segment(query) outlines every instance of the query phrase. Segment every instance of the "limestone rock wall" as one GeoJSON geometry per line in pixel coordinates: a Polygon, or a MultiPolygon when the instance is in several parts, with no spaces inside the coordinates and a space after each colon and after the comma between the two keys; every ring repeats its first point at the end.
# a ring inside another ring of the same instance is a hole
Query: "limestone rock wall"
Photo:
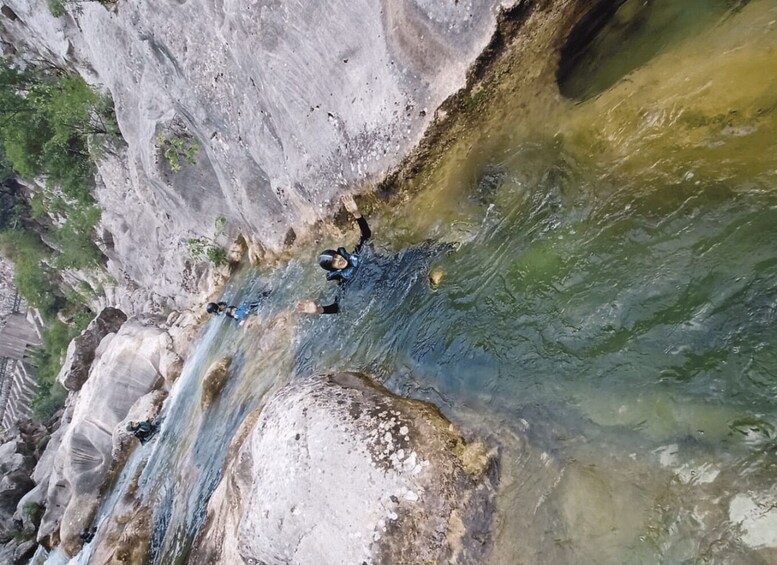
{"type": "Polygon", "coordinates": [[[72,552],[80,543],[78,536],[85,526],[90,523],[97,505],[100,490],[111,468],[114,430],[124,421],[135,401],[163,384],[165,376],[160,367],[172,344],[169,333],[159,328],[130,321],[123,324],[118,332],[104,337],[97,350],[89,375],[79,392],[71,414],[67,414],[66,431],[53,447],[55,451],[50,464],[53,469],[48,480],[46,509],[37,538],[54,543],[61,540],[66,551],[72,552]]]}
{"type": "Polygon", "coordinates": [[[89,376],[89,371],[94,360],[97,348],[106,335],[117,332],[121,326],[127,319],[127,315],[117,309],[109,307],[102,310],[81,334],[70,342],[64,364],[59,373],[57,379],[63,387],[70,391],[78,391],[89,376]]]}
{"type": "Polygon", "coordinates": [[[96,2],[73,2],[63,18],[51,17],[46,0],[6,0],[16,17],[0,17],[4,37],[27,43],[51,60],[77,68],[87,79],[108,89],[114,98],[120,128],[128,146],[109,153],[101,164],[97,196],[103,208],[101,235],[113,276],[129,289],[145,288],[147,301],[186,304],[188,295],[204,290],[202,268],[190,261],[186,242],[190,237],[214,235],[216,218],[225,217],[228,235],[244,234],[251,248],[277,251],[314,222],[330,214],[329,203],[364,180],[379,179],[417,143],[441,101],[464,85],[466,71],[491,38],[498,9],[517,0],[382,0],[374,1],[186,0],[175,2],[121,0],[109,11],[96,2]],[[200,143],[193,164],[175,173],[160,155],[159,137],[190,136],[200,143]]]}

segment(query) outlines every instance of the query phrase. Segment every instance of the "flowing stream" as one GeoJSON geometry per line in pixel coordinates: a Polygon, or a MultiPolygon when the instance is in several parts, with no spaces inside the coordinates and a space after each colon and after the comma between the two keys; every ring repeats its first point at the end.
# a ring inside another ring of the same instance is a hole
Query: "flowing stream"
{"type": "MultiPolygon", "coordinates": [[[[747,520],[745,510],[777,503],[777,1],[627,0],[562,80],[562,97],[551,84],[546,97],[524,93],[496,102],[478,129],[456,143],[409,203],[389,210],[377,202],[367,215],[373,228],[374,253],[343,297],[339,316],[301,317],[292,312],[296,300],[334,295],[315,262],[318,248],[274,271],[243,270],[231,283],[224,296],[234,302],[271,290],[252,327],[239,328],[228,319],[210,320],[164,408],[161,434],[133,455],[115,493],[137,478],[137,495],[153,509],[153,563],[185,563],[204,518],[208,499],[220,478],[229,443],[245,416],[288,379],[337,370],[366,371],[397,393],[434,402],[457,424],[501,447],[501,492],[496,516],[493,563],[777,563],[777,517],[765,528],[747,520]],[[201,376],[211,363],[227,355],[235,357],[228,384],[214,404],[202,411],[201,376]],[[434,291],[426,278],[431,267],[444,271],[443,283],[434,291]]],[[[321,247],[355,244],[359,236],[353,231],[321,242],[321,247]]],[[[116,497],[106,499],[100,520],[111,510],[116,497]]]]}

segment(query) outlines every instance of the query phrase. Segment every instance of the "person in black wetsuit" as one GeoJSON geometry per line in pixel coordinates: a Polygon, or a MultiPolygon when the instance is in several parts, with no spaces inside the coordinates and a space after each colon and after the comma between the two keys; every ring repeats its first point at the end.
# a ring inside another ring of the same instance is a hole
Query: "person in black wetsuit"
{"type": "Polygon", "coordinates": [[[87,527],[83,529],[79,536],[83,544],[90,543],[94,537],[97,530],[94,526],[90,528],[87,527]]]}
{"type": "MultiPolygon", "coordinates": [[[[329,271],[326,276],[328,281],[336,281],[341,288],[353,279],[363,259],[362,255],[367,241],[371,236],[371,231],[366,220],[360,213],[357,205],[352,196],[343,196],[342,201],[347,211],[351,213],[358,223],[361,233],[360,241],[352,253],[348,253],[345,248],[341,247],[336,250],[325,250],[319,256],[319,263],[322,268],[329,271]]],[[[298,312],[309,314],[333,314],[339,312],[339,292],[332,303],[324,306],[311,300],[301,301],[297,306],[298,312]]]]}
{"type": "Polygon", "coordinates": [[[127,427],[127,431],[132,432],[135,437],[143,444],[150,439],[156,430],[156,426],[148,420],[140,422],[130,421],[127,427]]]}

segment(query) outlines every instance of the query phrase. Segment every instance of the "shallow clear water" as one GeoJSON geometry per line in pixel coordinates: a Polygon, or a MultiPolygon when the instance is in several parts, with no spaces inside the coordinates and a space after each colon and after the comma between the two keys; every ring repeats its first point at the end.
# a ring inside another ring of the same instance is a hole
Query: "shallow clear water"
{"type": "MultiPolygon", "coordinates": [[[[315,372],[365,370],[396,392],[431,401],[471,433],[501,447],[501,496],[496,519],[493,563],[777,563],[777,551],[758,541],[732,510],[735,498],[744,493],[767,506],[774,502],[777,461],[777,127],[777,2],[652,2],[635,34],[615,29],[619,50],[606,56],[614,38],[601,37],[577,84],[585,103],[552,97],[553,103],[503,99],[483,116],[482,127],[452,148],[423,190],[404,206],[387,209],[376,203],[369,217],[374,232],[374,252],[344,295],[338,316],[300,317],[292,312],[296,300],[334,295],[315,263],[316,249],[275,271],[242,272],[225,292],[228,299],[251,298],[266,287],[274,291],[252,327],[238,328],[229,320],[211,320],[166,406],[162,433],[150,449],[138,494],[154,508],[154,563],[184,562],[203,520],[208,497],[218,482],[230,440],[244,418],[274,387],[315,372]],[[234,356],[230,379],[220,398],[204,413],[200,406],[201,378],[208,365],[226,355],[234,356]],[[432,291],[426,278],[431,267],[444,271],[442,286],[432,291]],[[623,54],[633,48],[640,56],[625,71],[623,54]]],[[[321,243],[322,247],[358,239],[353,232],[321,243]]]]}

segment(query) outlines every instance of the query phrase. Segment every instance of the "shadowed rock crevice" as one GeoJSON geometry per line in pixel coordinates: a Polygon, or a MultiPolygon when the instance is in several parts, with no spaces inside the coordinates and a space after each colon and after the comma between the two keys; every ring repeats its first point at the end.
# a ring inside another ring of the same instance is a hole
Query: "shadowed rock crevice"
{"type": "Polygon", "coordinates": [[[577,98],[577,94],[568,85],[568,80],[580,61],[586,54],[591,44],[610,21],[626,0],[598,0],[586,16],[573,28],[560,52],[561,56],[557,73],[557,80],[561,93],[565,96],[571,98],[577,98]]]}

